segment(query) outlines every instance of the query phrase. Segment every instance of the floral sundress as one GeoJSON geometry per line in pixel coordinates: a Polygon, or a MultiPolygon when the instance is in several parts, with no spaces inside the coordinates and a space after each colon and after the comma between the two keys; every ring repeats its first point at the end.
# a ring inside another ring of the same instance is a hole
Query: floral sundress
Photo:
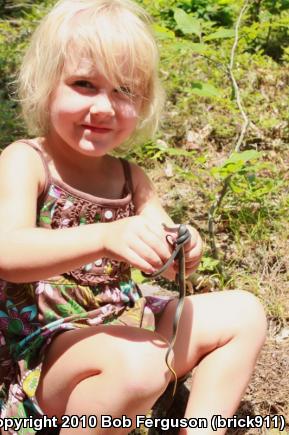
{"type": "MultiPolygon", "coordinates": [[[[37,403],[35,396],[47,347],[55,335],[70,330],[102,324],[130,325],[154,330],[156,315],[160,314],[171,299],[170,297],[142,296],[139,288],[131,278],[130,268],[128,264],[99,257],[92,263],[84,265],[78,269],[51,278],[29,283],[17,284],[0,280],[0,418],[26,419],[30,416],[40,418],[43,414],[37,403]]],[[[37,215],[37,226],[49,229],[64,228],[98,222],[108,222],[134,215],[133,188],[129,163],[125,160],[120,159],[124,171],[125,181],[122,198],[115,200],[96,197],[73,188],[65,183],[51,177],[45,157],[36,143],[27,140],[21,141],[34,148],[41,156],[46,174],[46,186],[38,200],[37,215]]],[[[34,427],[21,427],[17,432],[12,428],[1,433],[28,435],[37,433],[34,427]]]]}

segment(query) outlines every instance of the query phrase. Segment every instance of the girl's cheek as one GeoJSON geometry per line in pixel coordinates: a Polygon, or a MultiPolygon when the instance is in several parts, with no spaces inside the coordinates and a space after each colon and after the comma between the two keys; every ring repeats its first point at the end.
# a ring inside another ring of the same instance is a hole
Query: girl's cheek
{"type": "Polygon", "coordinates": [[[131,103],[125,102],[121,102],[117,105],[119,106],[119,110],[121,114],[124,118],[137,119],[138,115],[138,111],[135,105],[131,103]]]}
{"type": "Polygon", "coordinates": [[[62,107],[60,107],[60,110],[65,113],[70,114],[81,112],[91,107],[92,103],[90,100],[80,97],[75,97],[75,95],[68,95],[63,101],[62,107]]]}

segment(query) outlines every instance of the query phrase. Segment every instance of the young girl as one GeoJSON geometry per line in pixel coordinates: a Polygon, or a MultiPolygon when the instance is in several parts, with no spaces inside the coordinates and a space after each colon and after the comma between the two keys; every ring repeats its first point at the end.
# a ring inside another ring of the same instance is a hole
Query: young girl
{"type": "MultiPolygon", "coordinates": [[[[135,416],[148,411],[172,379],[165,362],[177,301],[172,298],[143,297],[130,275],[131,265],[146,273],[153,273],[171,256],[171,249],[166,238],[174,224],[163,209],[151,183],[141,168],[124,160],[111,156],[110,152],[126,142],[132,144],[156,127],[162,94],[157,75],[158,56],[148,17],[142,9],[129,0],[61,0],[42,22],[33,37],[22,66],[19,79],[23,113],[35,139],[18,141],[5,148],[0,160],[0,307],[2,388],[1,393],[1,417],[57,416],[60,424],[62,415],[129,417],[135,422],[135,416]]],[[[255,296],[241,291],[230,291],[187,297],[174,348],[174,368],[179,378],[195,368],[185,417],[208,418],[208,428],[181,429],[182,433],[212,434],[210,419],[215,413],[227,418],[234,413],[246,387],[265,337],[266,323],[263,310],[255,296]]],[[[185,246],[187,275],[199,265],[202,248],[200,235],[191,227],[191,239],[185,246]]],[[[123,434],[134,428],[104,428],[99,424],[95,427],[61,428],[60,433],[100,434],[104,433],[123,434]]],[[[34,434],[36,430],[32,423],[27,429],[22,423],[21,428],[12,427],[8,433],[34,434]]],[[[164,274],[174,279],[175,264],[164,274]]]]}

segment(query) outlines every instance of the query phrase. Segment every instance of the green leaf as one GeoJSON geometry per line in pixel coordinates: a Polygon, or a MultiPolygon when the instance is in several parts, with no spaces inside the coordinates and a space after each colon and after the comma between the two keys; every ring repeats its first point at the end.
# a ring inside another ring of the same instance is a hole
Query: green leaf
{"type": "Polygon", "coordinates": [[[175,35],[174,32],[158,24],[155,24],[153,27],[154,30],[158,39],[164,40],[169,39],[175,39],[175,35]]]}
{"type": "Polygon", "coordinates": [[[142,274],[141,271],[137,269],[133,269],[132,272],[132,280],[139,284],[142,284],[143,282],[147,281],[147,277],[146,279],[142,274]]]}
{"type": "Polygon", "coordinates": [[[192,91],[193,93],[203,97],[219,97],[221,96],[221,92],[216,88],[212,85],[207,83],[199,82],[193,82],[192,85],[192,91]]]}
{"type": "Polygon", "coordinates": [[[240,183],[236,183],[233,181],[231,181],[230,186],[231,189],[234,193],[239,194],[244,192],[244,186],[241,186],[240,183]]]}
{"type": "Polygon", "coordinates": [[[203,155],[200,156],[195,159],[195,162],[201,164],[205,164],[207,161],[207,157],[203,155]]]}
{"type": "Polygon", "coordinates": [[[185,50],[189,52],[188,55],[192,53],[203,54],[208,56],[212,54],[212,48],[208,45],[200,43],[194,43],[190,41],[185,39],[183,37],[181,38],[175,38],[175,39],[170,47],[173,51],[173,49],[180,50],[185,50]]]}
{"type": "Polygon", "coordinates": [[[255,150],[245,150],[247,151],[239,152],[233,152],[230,157],[226,160],[223,166],[227,165],[231,163],[239,163],[237,162],[245,163],[252,160],[257,160],[261,155],[261,153],[255,150]]]}
{"type": "Polygon", "coordinates": [[[235,33],[234,29],[219,29],[219,30],[211,34],[204,37],[204,40],[207,41],[218,39],[221,39],[230,38],[234,37],[235,33]]]}
{"type": "Polygon", "coordinates": [[[208,45],[200,43],[191,43],[191,51],[194,52],[198,53],[203,54],[207,53],[209,48],[208,45]]]}
{"type": "Polygon", "coordinates": [[[194,156],[195,152],[196,151],[188,151],[183,149],[177,148],[169,148],[165,150],[165,153],[171,156],[181,156],[190,157],[194,156]]]}
{"type": "MultiPolygon", "coordinates": [[[[246,171],[246,162],[257,160],[262,154],[255,150],[248,150],[239,153],[234,151],[229,158],[219,167],[212,168],[210,173],[214,176],[218,176],[224,179],[228,176],[238,173],[242,171],[246,171]]],[[[250,170],[255,169],[251,167],[250,170]]]]}
{"type": "Polygon", "coordinates": [[[176,165],[176,170],[177,174],[184,178],[186,180],[194,181],[199,180],[199,177],[192,172],[193,171],[188,171],[184,170],[181,168],[177,166],[176,165]]]}
{"type": "Polygon", "coordinates": [[[199,21],[195,18],[189,15],[184,11],[182,9],[176,8],[174,13],[174,17],[177,24],[178,29],[179,29],[185,34],[194,34],[200,37],[201,35],[201,25],[199,21]]]}
{"type": "Polygon", "coordinates": [[[217,260],[211,257],[203,257],[201,263],[201,264],[199,267],[199,271],[214,271],[218,265],[219,264],[219,260],[217,260]]]}

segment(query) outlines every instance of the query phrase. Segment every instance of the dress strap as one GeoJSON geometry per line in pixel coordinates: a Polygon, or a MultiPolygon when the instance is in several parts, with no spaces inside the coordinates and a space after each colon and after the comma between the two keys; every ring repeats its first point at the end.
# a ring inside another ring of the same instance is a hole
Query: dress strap
{"type": "Polygon", "coordinates": [[[37,151],[41,158],[45,172],[45,184],[44,188],[42,192],[38,198],[38,202],[41,203],[45,198],[51,184],[51,176],[47,161],[40,147],[35,141],[28,139],[22,139],[17,141],[17,142],[21,142],[26,144],[28,145],[37,151]]]}
{"type": "Polygon", "coordinates": [[[133,198],[133,195],[134,191],[132,178],[131,169],[130,163],[126,160],[122,158],[120,158],[120,160],[122,164],[124,172],[125,180],[125,186],[131,194],[133,198]]]}

